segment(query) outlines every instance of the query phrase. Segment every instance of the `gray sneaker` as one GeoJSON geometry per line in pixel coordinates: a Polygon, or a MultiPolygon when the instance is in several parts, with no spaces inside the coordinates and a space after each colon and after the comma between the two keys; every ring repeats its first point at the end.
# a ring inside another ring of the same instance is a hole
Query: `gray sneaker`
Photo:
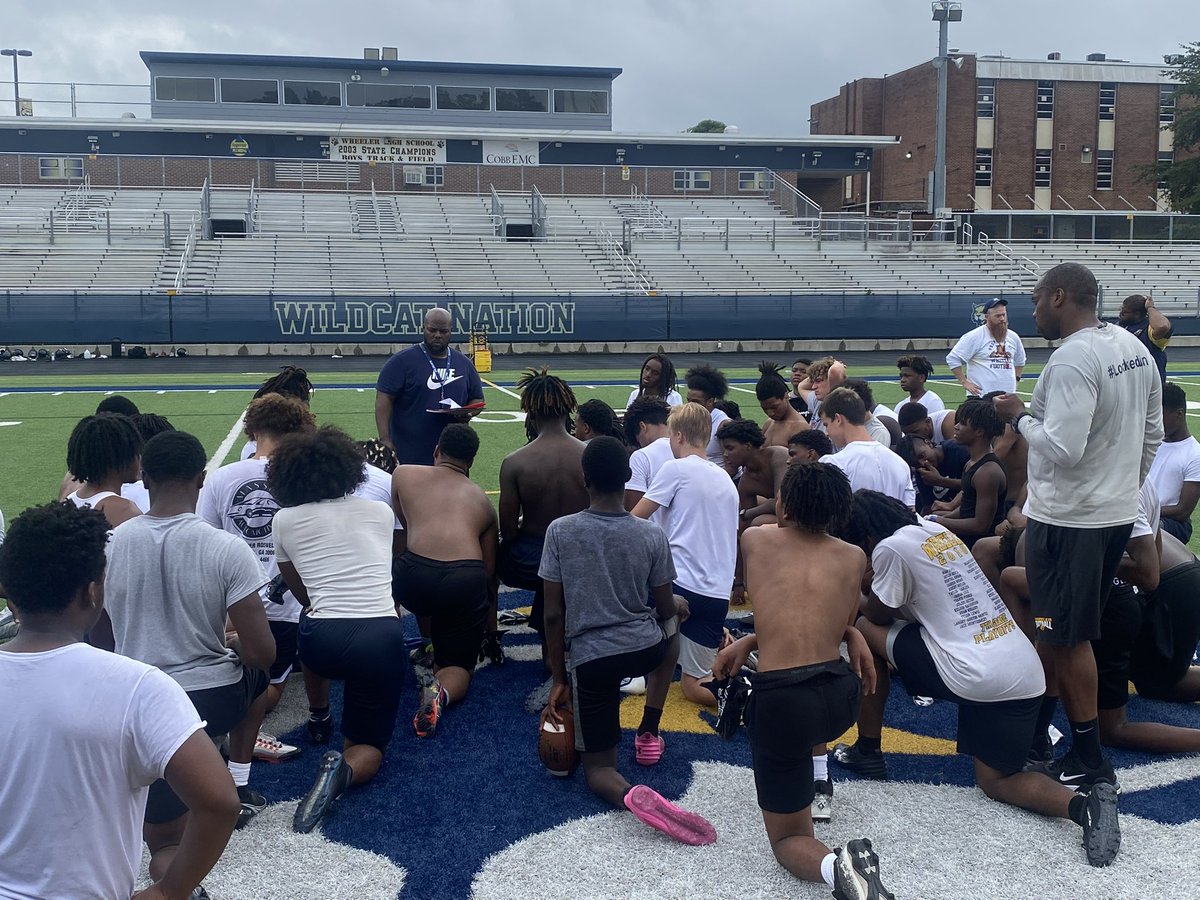
{"type": "Polygon", "coordinates": [[[814,782],[815,792],[811,807],[811,817],[814,822],[825,823],[831,822],[833,802],[833,787],[831,779],[821,779],[814,782]]]}

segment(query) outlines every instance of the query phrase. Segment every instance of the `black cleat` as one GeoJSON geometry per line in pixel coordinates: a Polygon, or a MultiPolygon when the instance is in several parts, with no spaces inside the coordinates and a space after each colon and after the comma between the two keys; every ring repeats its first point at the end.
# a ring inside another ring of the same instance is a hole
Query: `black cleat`
{"type": "Polygon", "coordinates": [[[848,745],[844,743],[840,743],[835,746],[832,756],[838,764],[861,777],[876,780],[888,780],[888,771],[886,759],[881,751],[863,751],[856,745],[848,745]]]}
{"type": "Polygon", "coordinates": [[[505,658],[501,644],[501,639],[507,631],[500,630],[485,632],[481,645],[478,657],[478,662],[482,663],[486,661],[498,665],[504,665],[505,658]]]}
{"type": "Polygon", "coordinates": [[[247,786],[238,786],[236,790],[241,804],[241,808],[234,830],[239,830],[249,824],[252,819],[266,808],[267,802],[263,796],[247,786]]]}
{"type": "Polygon", "coordinates": [[[844,848],[836,848],[834,868],[835,880],[833,895],[837,900],[894,900],[894,895],[885,889],[879,878],[879,860],[869,839],[850,840],[844,848]]]}
{"type": "Polygon", "coordinates": [[[327,715],[323,718],[315,718],[310,715],[305,727],[308,739],[310,743],[319,745],[328,743],[331,738],[333,730],[333,724],[331,715],[327,715]]]}
{"type": "Polygon", "coordinates": [[[1100,782],[1110,784],[1119,794],[1120,788],[1113,767],[1107,759],[1103,759],[1101,766],[1094,769],[1086,768],[1073,749],[1061,759],[1047,766],[1045,772],[1048,776],[1063,785],[1077,791],[1089,789],[1100,782]]]}
{"type": "Polygon", "coordinates": [[[293,830],[298,833],[310,833],[329,811],[335,800],[343,794],[350,783],[353,771],[345,762],[341,753],[329,750],[323,757],[315,782],[310,790],[300,803],[294,815],[293,830]]]}
{"type": "Polygon", "coordinates": [[[828,778],[814,781],[815,794],[810,807],[813,822],[828,823],[832,820],[833,799],[834,793],[832,780],[828,778]]]}
{"type": "Polygon", "coordinates": [[[1121,837],[1118,810],[1117,792],[1114,786],[1101,780],[1090,790],[1085,808],[1085,814],[1083,842],[1089,864],[1095,867],[1104,867],[1112,863],[1120,849],[1121,837]]]}
{"type": "Polygon", "coordinates": [[[709,682],[710,688],[716,685],[717,713],[716,730],[720,737],[726,740],[731,740],[743,722],[744,712],[752,690],[748,679],[740,673],[724,680],[709,682]]]}

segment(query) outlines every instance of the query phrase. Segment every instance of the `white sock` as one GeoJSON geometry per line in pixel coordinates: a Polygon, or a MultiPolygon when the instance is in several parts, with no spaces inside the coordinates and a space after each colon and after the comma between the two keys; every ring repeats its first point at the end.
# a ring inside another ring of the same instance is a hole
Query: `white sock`
{"type": "Polygon", "coordinates": [[[235,785],[239,787],[247,786],[251,767],[251,763],[237,763],[230,760],[227,765],[235,785]]]}
{"type": "Polygon", "coordinates": [[[814,781],[828,780],[828,753],[812,756],[814,775],[814,781]]]}
{"type": "Polygon", "coordinates": [[[835,854],[831,851],[821,860],[821,875],[827,885],[832,889],[835,885],[835,877],[834,873],[835,867],[835,854]]]}

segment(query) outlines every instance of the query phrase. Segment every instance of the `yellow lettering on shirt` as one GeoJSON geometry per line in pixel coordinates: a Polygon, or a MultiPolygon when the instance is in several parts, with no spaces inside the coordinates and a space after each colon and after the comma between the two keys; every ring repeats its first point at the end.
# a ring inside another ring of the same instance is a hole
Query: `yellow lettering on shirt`
{"type": "Polygon", "coordinates": [[[1006,613],[1002,613],[991,620],[980,623],[980,632],[973,636],[975,644],[986,644],[1015,630],[1016,626],[1006,613]]]}
{"type": "Polygon", "coordinates": [[[946,531],[929,537],[921,545],[922,549],[930,560],[935,561],[940,566],[945,566],[959,559],[970,557],[970,552],[964,543],[953,533],[946,531]]]}

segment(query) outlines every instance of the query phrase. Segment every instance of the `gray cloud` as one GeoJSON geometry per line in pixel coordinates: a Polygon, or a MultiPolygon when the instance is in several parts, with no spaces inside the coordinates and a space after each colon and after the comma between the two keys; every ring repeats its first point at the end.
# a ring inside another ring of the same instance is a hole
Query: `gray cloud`
{"type": "MultiPolygon", "coordinates": [[[[678,131],[707,116],[738,124],[746,134],[806,134],[809,104],[836,93],[840,85],[855,78],[899,71],[936,54],[937,33],[926,0],[856,0],[818,3],[813,0],[617,0],[605,3],[576,0],[405,0],[393,3],[266,2],[217,0],[171,5],[145,0],[120,0],[49,7],[41,0],[6,0],[4,41],[34,50],[34,58],[22,61],[22,82],[146,82],[146,71],[136,53],[143,49],[337,56],[360,56],[364,44],[396,45],[402,58],[547,64],[616,65],[626,69],[615,85],[614,126],[617,130],[678,131]]],[[[951,46],[966,51],[1037,59],[1056,49],[1072,60],[1096,51],[1137,62],[1156,64],[1183,41],[1200,40],[1200,5],[1193,0],[1145,0],[1138,4],[1093,0],[966,0],[964,21],[951,27],[951,46]]],[[[6,96],[7,69],[0,64],[0,100],[6,96]]],[[[48,97],[52,88],[37,88],[23,93],[48,97]]],[[[39,115],[53,110],[38,104],[39,115]]]]}

